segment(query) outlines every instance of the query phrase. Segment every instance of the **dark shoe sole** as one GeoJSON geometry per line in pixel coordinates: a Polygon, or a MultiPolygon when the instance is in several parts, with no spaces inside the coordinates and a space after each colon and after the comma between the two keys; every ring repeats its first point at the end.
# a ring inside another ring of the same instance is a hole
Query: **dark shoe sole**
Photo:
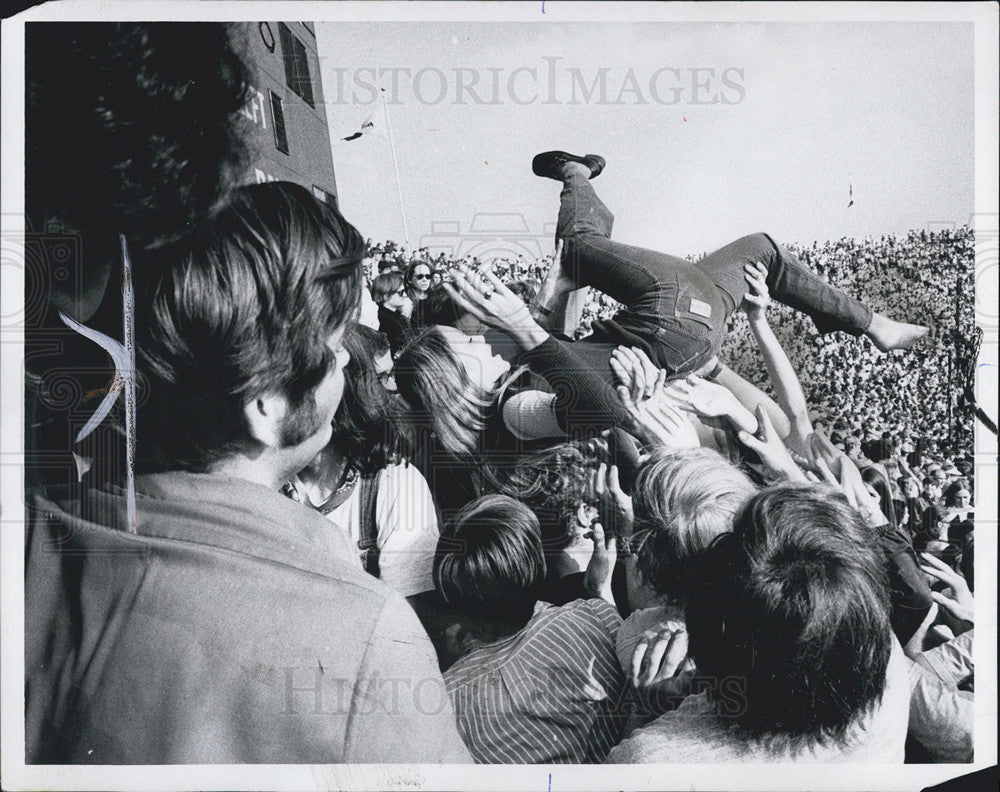
{"type": "Polygon", "coordinates": [[[598,155],[588,154],[584,156],[577,156],[561,151],[548,151],[535,156],[532,161],[532,169],[534,174],[538,176],[561,180],[560,169],[567,162],[576,162],[586,166],[591,170],[590,180],[602,173],[606,163],[604,158],[598,155]]]}

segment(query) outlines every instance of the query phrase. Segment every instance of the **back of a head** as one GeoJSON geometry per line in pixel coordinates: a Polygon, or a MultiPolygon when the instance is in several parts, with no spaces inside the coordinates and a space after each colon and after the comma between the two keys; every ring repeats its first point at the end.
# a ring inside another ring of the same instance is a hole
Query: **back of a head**
{"type": "Polygon", "coordinates": [[[531,617],[546,570],[537,518],[527,506],[505,495],[487,495],[467,504],[456,516],[439,541],[433,572],[436,587],[447,602],[468,616],[525,624],[531,617]]]}
{"type": "MultiPolygon", "coordinates": [[[[157,251],[161,266],[148,268],[150,282],[140,282],[136,325],[149,402],[143,406],[141,441],[149,444],[140,456],[154,468],[202,471],[231,454],[255,446],[248,433],[243,405],[262,394],[281,393],[294,409],[308,402],[331,368],[334,352],[326,346],[331,334],[352,318],[358,304],[364,243],[357,231],[334,209],[318,202],[304,187],[286,182],[273,182],[240,188],[204,230],[181,245],[157,251]]],[[[287,437],[290,446],[303,438],[287,437]]]]}
{"type": "Polygon", "coordinates": [[[354,362],[356,357],[360,357],[369,362],[390,353],[390,346],[388,340],[384,333],[365,325],[355,323],[350,327],[350,331],[345,337],[345,342],[351,355],[351,362],[347,364],[349,369],[354,362]]]}
{"type": "Polygon", "coordinates": [[[884,561],[872,531],[839,491],[819,485],[786,484],[768,488],[751,499],[735,520],[733,533],[721,536],[704,555],[685,610],[691,650],[701,674],[742,685],[742,706],[733,709],[733,699],[717,698],[721,714],[729,716],[751,736],[766,736],[778,745],[846,738],[852,725],[874,708],[883,693],[892,640],[889,621],[889,600],[884,561]]]}
{"type": "Polygon", "coordinates": [[[424,309],[424,322],[429,325],[442,325],[456,328],[457,323],[465,312],[456,304],[442,284],[436,284],[430,288],[424,309]]]}
{"type": "Polygon", "coordinates": [[[748,476],[710,449],[697,448],[671,452],[656,449],[640,469],[634,490],[635,536],[640,539],[636,563],[645,583],[672,601],[682,603],[697,559],[720,534],[731,531],[735,515],[756,490],[748,476]]]}

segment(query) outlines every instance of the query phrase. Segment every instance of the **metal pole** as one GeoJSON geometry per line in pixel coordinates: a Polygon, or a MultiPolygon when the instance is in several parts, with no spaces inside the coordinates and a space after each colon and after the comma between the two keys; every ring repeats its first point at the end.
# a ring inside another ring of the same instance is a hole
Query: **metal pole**
{"type": "Polygon", "coordinates": [[[388,108],[387,101],[385,97],[385,88],[380,88],[381,92],[386,119],[386,123],[397,185],[403,228],[404,241],[409,245],[407,225],[404,206],[397,160],[395,151],[394,142],[388,108]]]}
{"type": "MultiPolygon", "coordinates": [[[[962,293],[963,277],[960,272],[956,280],[955,292],[955,333],[953,353],[951,359],[957,360],[962,340],[960,303],[962,293]]],[[[957,434],[954,424],[952,424],[952,433],[951,444],[955,447],[957,434]]],[[[964,394],[964,382],[960,386],[964,394]]]]}

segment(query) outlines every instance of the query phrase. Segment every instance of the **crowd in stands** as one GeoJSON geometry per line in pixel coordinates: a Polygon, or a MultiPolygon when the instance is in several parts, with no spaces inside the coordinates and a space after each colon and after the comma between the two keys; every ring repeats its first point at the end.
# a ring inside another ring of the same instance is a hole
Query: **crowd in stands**
{"type": "MultiPolygon", "coordinates": [[[[914,553],[921,553],[922,572],[940,589],[947,573],[952,592],[973,590],[973,461],[972,428],[976,406],[966,399],[976,348],[971,271],[973,239],[969,228],[911,233],[905,239],[845,240],[790,249],[826,281],[862,294],[873,305],[903,319],[930,321],[933,343],[884,354],[861,338],[821,335],[803,315],[779,303],[770,308],[770,325],[797,373],[812,428],[855,467],[892,538],[887,544],[889,556],[909,558],[895,575],[912,575],[914,553]]],[[[618,634],[620,669],[632,674],[635,707],[627,728],[650,722],[649,712],[658,712],[632,658],[640,639],[633,621],[646,629],[645,646],[656,641],[663,652],[664,636],[684,635],[683,577],[696,568],[694,557],[711,543],[704,539],[687,549],[677,537],[666,539],[653,560],[640,554],[637,563],[647,565],[640,579],[661,589],[644,599],[642,587],[628,588],[626,598],[634,611],[618,634]]],[[[691,689],[676,663],[672,679],[646,664],[644,680],[657,680],[656,694],[693,713],[678,734],[677,717],[657,722],[663,730],[640,731],[612,752],[609,761],[682,761],[687,754],[733,760],[760,750],[760,757],[789,759],[807,755],[819,761],[828,756],[806,740],[764,749],[731,739],[729,731],[699,721],[715,705],[684,700],[691,689]]],[[[536,296],[553,259],[450,260],[419,249],[408,253],[392,244],[368,245],[367,275],[412,271],[415,261],[433,273],[432,282],[453,279],[453,273],[487,269],[528,305],[536,296]]],[[[518,486],[508,492],[545,517],[537,530],[546,542],[561,536],[544,522],[573,520],[576,505],[586,498],[586,486],[565,473],[572,466],[585,471],[601,464],[599,458],[563,451],[572,461],[530,456],[530,473],[510,477],[518,486]]],[[[731,316],[721,354],[748,381],[773,395],[768,369],[745,314],[731,316]]],[[[642,468],[653,477],[658,464],[672,464],[690,478],[702,474],[716,486],[738,474],[711,451],[700,463],[680,449],[666,455],[661,448],[642,468]]],[[[908,754],[911,760],[939,758],[955,748],[956,730],[946,727],[941,748],[912,714],[927,703],[913,696],[908,754]]],[[[466,718],[483,718],[485,703],[456,692],[463,734],[511,735],[514,723],[469,723],[466,718]]],[[[575,338],[586,338],[594,321],[609,319],[624,307],[607,295],[589,288],[575,338]]],[[[928,628],[901,614],[909,607],[925,618],[920,596],[910,589],[911,601],[889,618],[911,655],[928,628]]],[[[658,490],[644,491],[636,512],[652,512],[659,527],[678,521],[675,504],[655,505],[672,486],[660,480],[658,490]]],[[[536,761],[536,753],[497,746],[478,746],[473,739],[473,754],[483,761],[536,761]]],[[[701,496],[727,512],[728,525],[755,488],[747,479],[733,486],[741,495],[729,506],[723,491],[701,496]]],[[[907,712],[905,684],[895,683],[897,720],[907,712]]],[[[452,650],[461,660],[462,692],[470,685],[469,655],[452,650]]],[[[948,628],[938,627],[937,652],[951,652],[948,628]]],[[[549,602],[564,602],[565,585],[553,591],[550,583],[549,602]]],[[[945,607],[953,607],[937,590],[922,593],[945,607]]],[[[872,541],[859,527],[857,553],[872,541]]],[[[534,643],[532,620],[520,635],[530,644],[534,643]]],[[[691,654],[679,654],[691,674],[695,668],[691,654]]],[[[488,655],[471,654],[483,668],[489,668],[488,655]]],[[[568,653],[566,647],[545,646],[545,653],[568,653]]],[[[864,728],[893,729],[870,719],[864,728]]],[[[605,686],[617,691],[621,684],[611,676],[605,686]]],[[[753,592],[728,593],[729,597],[748,598],[753,592]]],[[[926,679],[911,685],[922,692],[926,679]]],[[[724,530],[717,525],[708,540],[724,530]]],[[[906,673],[894,660],[898,676],[906,673]]],[[[590,752],[576,758],[591,761],[590,752]]]]}
{"type": "MultiPolygon", "coordinates": [[[[904,238],[849,239],[789,247],[814,271],[847,291],[864,294],[868,301],[896,317],[929,323],[936,343],[921,346],[905,354],[881,355],[864,341],[844,336],[822,337],[805,317],[785,305],[774,305],[774,331],[796,368],[816,426],[830,433],[835,443],[843,449],[849,436],[857,439],[870,461],[881,462],[890,448],[920,485],[936,470],[954,470],[951,480],[963,475],[973,487],[973,425],[977,406],[969,394],[981,331],[976,327],[974,311],[974,235],[969,227],[911,232],[904,238]]],[[[393,242],[376,244],[368,240],[366,270],[369,283],[375,275],[389,271],[404,273],[415,259],[425,262],[439,277],[459,266],[477,267],[484,263],[471,257],[457,260],[422,249],[409,250],[393,242]]],[[[743,315],[735,313],[722,348],[735,371],[755,385],[769,391],[767,374],[743,315]]],[[[493,259],[488,265],[499,278],[530,300],[551,264],[551,256],[531,261],[520,255],[515,259],[493,259]]],[[[588,288],[576,337],[586,337],[594,320],[611,318],[623,306],[607,295],[588,288]]]]}
{"type": "MultiPolygon", "coordinates": [[[[112,194],[121,198],[147,169],[165,168],[187,208],[172,234],[142,237],[142,214],[94,218],[90,206],[29,199],[39,228],[58,216],[85,236],[82,251],[124,250],[134,269],[137,360],[144,384],[139,434],[125,437],[120,410],[101,423],[100,443],[68,444],[80,416],[60,413],[39,370],[28,372],[28,428],[38,460],[72,457],[68,467],[39,464],[28,485],[25,551],[25,759],[30,763],[167,764],[844,762],[848,763],[971,762],[974,736],[974,512],[971,377],[973,238],[968,229],[786,248],[761,232],[694,259],[625,247],[610,238],[611,216],[589,184],[604,169],[604,158],[545,151],[531,163],[534,174],[561,181],[558,241],[551,258],[461,261],[369,242],[334,208],[290,181],[234,187],[225,178],[245,74],[220,25],[178,51],[156,25],[124,25],[99,31],[56,28],[28,44],[42,79],[31,91],[27,126],[68,122],[57,110],[66,79],[83,79],[79,90],[103,91],[93,68],[129,55],[151,97],[101,105],[101,124],[131,112],[126,142],[99,130],[85,138],[112,194]],[[199,80],[188,110],[213,116],[215,148],[181,130],[170,151],[145,159],[129,148],[160,150],[159,96],[184,97],[197,64],[199,80]],[[125,447],[135,452],[136,476],[119,475],[125,447]]],[[[122,315],[121,295],[92,259],[77,263],[93,289],[52,304],[31,343],[67,322],[92,340],[122,315]]],[[[67,175],[35,161],[25,179],[55,197],[67,175]]],[[[83,99],[70,108],[94,121],[83,99]]]]}

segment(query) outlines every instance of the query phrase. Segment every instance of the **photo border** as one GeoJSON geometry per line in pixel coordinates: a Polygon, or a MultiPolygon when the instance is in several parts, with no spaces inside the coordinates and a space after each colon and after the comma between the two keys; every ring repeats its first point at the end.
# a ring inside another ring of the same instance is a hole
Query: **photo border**
{"type": "MultiPolygon", "coordinates": [[[[24,392],[23,335],[3,327],[0,351],[0,404],[4,409],[0,434],[0,479],[3,529],[0,533],[0,584],[2,588],[2,766],[4,789],[160,789],[193,790],[256,789],[296,790],[307,789],[555,790],[696,788],[774,790],[917,789],[997,763],[996,602],[986,592],[996,593],[997,519],[996,440],[976,422],[977,454],[976,486],[977,524],[993,527],[981,532],[977,576],[976,622],[981,632],[974,653],[977,666],[991,671],[977,678],[975,762],[967,765],[837,765],[737,765],[535,766],[321,765],[60,766],[24,764],[24,654],[23,531],[14,530],[24,512],[23,471],[24,392]]],[[[704,22],[965,21],[975,23],[975,217],[971,220],[977,233],[998,230],[997,168],[998,46],[997,6],[992,3],[815,3],[577,4],[561,2],[511,3],[394,3],[173,2],[169,3],[77,2],[38,6],[2,23],[3,215],[24,217],[23,155],[24,23],[28,21],[196,20],[213,21],[302,18],[318,22],[353,21],[517,21],[538,23],[647,21],[704,22]]],[[[996,416],[998,340],[996,327],[985,332],[978,368],[981,394],[986,411],[996,416]]],[[[11,316],[23,302],[24,272],[5,266],[0,298],[3,316],[11,316]]],[[[981,250],[977,243],[977,281],[990,280],[986,268],[997,267],[996,251],[981,250]]],[[[977,315],[997,316],[997,294],[977,293],[977,315]]]]}

